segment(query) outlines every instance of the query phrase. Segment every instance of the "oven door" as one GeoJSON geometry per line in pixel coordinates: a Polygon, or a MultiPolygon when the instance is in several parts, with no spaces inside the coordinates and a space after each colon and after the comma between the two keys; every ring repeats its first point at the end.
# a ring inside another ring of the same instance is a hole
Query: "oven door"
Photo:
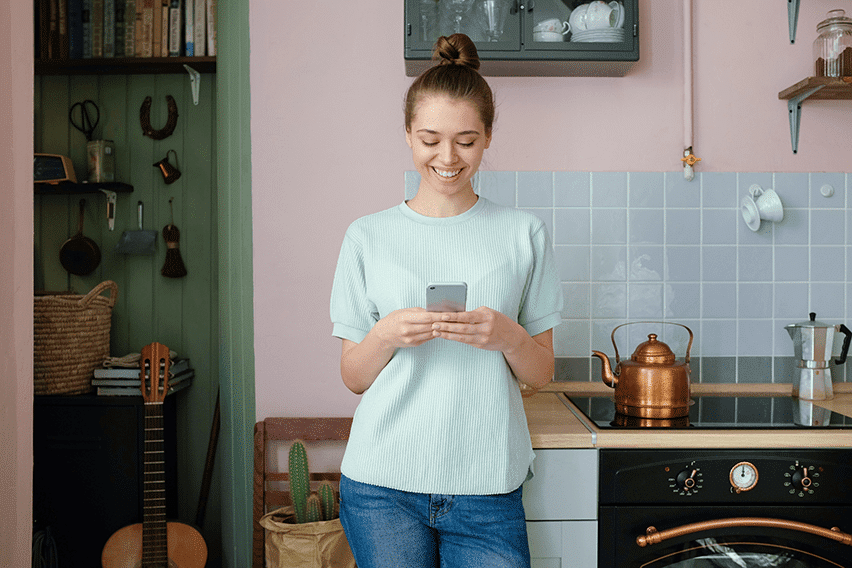
{"type": "Polygon", "coordinates": [[[735,507],[703,506],[693,507],[601,506],[599,510],[599,566],[625,568],[741,568],[750,567],[795,568],[852,568],[852,539],[849,535],[852,525],[849,514],[842,515],[842,507],[823,507],[769,506],[735,507]],[[837,526],[841,532],[830,531],[837,526]]]}

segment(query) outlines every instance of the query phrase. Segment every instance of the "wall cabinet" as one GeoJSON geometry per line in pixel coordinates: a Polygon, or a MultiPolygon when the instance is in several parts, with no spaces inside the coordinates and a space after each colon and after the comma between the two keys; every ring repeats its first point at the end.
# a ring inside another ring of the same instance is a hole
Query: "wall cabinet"
{"type": "Polygon", "coordinates": [[[534,33],[536,26],[547,20],[557,19],[561,22],[567,21],[571,12],[569,5],[581,4],[570,0],[457,0],[405,0],[405,53],[406,73],[409,77],[418,75],[430,66],[432,45],[439,36],[452,34],[457,31],[467,34],[476,43],[481,63],[481,74],[491,76],[622,76],[639,60],[639,39],[638,0],[619,0],[610,3],[623,12],[620,41],[613,41],[613,34],[607,34],[606,41],[574,41],[578,39],[601,40],[601,34],[582,34],[569,31],[561,36],[564,41],[539,41],[542,36],[534,33]],[[458,15],[452,11],[455,6],[460,6],[458,15]],[[500,7],[505,11],[505,16],[498,15],[500,7]]]}
{"type": "Polygon", "coordinates": [[[534,465],[535,476],[524,484],[523,495],[532,563],[532,568],[588,568],[597,565],[598,449],[537,449],[534,465]]]}

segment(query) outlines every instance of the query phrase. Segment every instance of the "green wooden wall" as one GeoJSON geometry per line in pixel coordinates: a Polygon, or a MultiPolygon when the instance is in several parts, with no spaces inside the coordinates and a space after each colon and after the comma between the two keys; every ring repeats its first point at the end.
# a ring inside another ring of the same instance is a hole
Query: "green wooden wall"
{"type": "MultiPolygon", "coordinates": [[[[34,282],[35,290],[86,292],[99,282],[110,279],[118,283],[119,293],[113,316],[111,355],[119,356],[140,351],[143,346],[157,340],[191,360],[196,374],[192,385],[178,395],[180,521],[194,523],[219,382],[219,297],[218,212],[216,118],[217,95],[215,74],[201,75],[199,105],[193,104],[188,73],[155,75],[36,76],[34,96],[35,152],[65,154],[73,160],[78,180],[86,179],[85,136],[69,124],[68,113],[72,103],[90,98],[100,106],[100,120],[93,138],[114,140],[116,148],[116,180],[133,185],[133,193],[119,193],[114,231],[108,230],[105,194],[35,195],[34,282]],[[63,242],[77,232],[79,198],[86,198],[84,234],[94,240],[101,248],[102,262],[92,275],[82,277],[68,275],[59,262],[58,254],[63,242]],[[124,256],[113,251],[124,230],[137,230],[137,201],[144,202],[144,228],[158,231],[155,256],[124,256]],[[189,275],[174,280],[160,275],[166,252],[161,229],[172,221],[169,200],[174,197],[174,224],[181,230],[180,252],[189,275]],[[158,142],[142,135],[138,112],[146,95],[152,97],[151,124],[156,129],[165,125],[167,117],[166,94],[176,98],[179,116],[174,134],[158,142]],[[174,184],[166,185],[158,168],[152,166],[173,149],[177,152],[168,158],[183,174],[174,184]]],[[[202,532],[211,552],[209,567],[221,564],[221,468],[217,463],[202,532]]]]}

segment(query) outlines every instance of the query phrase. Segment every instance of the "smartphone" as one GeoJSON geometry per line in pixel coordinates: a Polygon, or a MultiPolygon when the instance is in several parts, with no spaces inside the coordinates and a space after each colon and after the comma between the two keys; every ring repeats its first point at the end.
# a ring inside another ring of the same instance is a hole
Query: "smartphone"
{"type": "Polygon", "coordinates": [[[466,311],[466,304],[467,284],[463,282],[453,282],[451,283],[428,283],[426,290],[426,297],[427,311],[440,312],[462,312],[466,311]]]}

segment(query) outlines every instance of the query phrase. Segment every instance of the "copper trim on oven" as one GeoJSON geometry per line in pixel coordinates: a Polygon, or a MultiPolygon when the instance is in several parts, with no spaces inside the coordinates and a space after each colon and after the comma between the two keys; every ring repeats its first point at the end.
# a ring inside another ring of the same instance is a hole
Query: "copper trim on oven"
{"type": "Polygon", "coordinates": [[[778,519],[751,517],[740,517],[714,520],[688,524],[675,528],[658,531],[654,526],[649,526],[646,530],[646,535],[637,537],[636,542],[638,546],[643,547],[653,544],[658,544],[663,541],[701,531],[735,527],[753,527],[776,528],[795,530],[834,540],[842,544],[852,546],[852,536],[843,532],[837,527],[833,527],[829,530],[805,523],[778,519]]]}

